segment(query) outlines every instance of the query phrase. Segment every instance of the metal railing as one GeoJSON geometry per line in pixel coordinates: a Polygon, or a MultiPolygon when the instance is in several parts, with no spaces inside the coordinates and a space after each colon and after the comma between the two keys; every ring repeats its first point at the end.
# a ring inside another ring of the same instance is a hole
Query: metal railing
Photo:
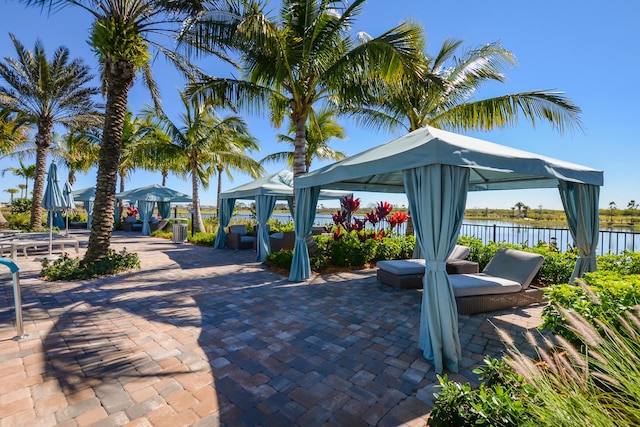
{"type": "MultiPolygon", "coordinates": [[[[528,246],[533,246],[542,241],[546,243],[555,243],[560,250],[564,251],[574,246],[574,242],[568,229],[564,228],[540,228],[523,226],[484,225],[463,223],[460,234],[478,238],[485,244],[491,242],[505,242],[513,244],[524,244],[528,246]]],[[[601,255],[608,254],[619,254],[625,251],[635,252],[640,249],[640,233],[626,231],[600,230],[599,235],[599,241],[597,253],[601,255]]]]}
{"type": "Polygon", "coordinates": [[[14,300],[16,319],[16,325],[17,335],[12,339],[17,340],[27,338],[29,335],[24,333],[22,314],[22,306],[20,285],[19,278],[19,267],[12,261],[8,259],[0,257],[0,264],[7,266],[10,270],[12,275],[12,279],[14,295],[14,300]]]}

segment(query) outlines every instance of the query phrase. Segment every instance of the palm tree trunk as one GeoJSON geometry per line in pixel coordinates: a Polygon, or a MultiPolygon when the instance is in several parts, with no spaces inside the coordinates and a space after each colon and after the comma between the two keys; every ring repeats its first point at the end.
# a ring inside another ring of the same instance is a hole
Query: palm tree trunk
{"type": "Polygon", "coordinates": [[[85,264],[101,260],[107,255],[114,221],[115,193],[121,149],[122,134],[127,106],[128,92],[135,78],[133,65],[125,61],[114,63],[106,62],[105,67],[107,94],[104,129],[100,149],[96,188],[96,196],[94,206],[94,213],[87,251],[83,260],[85,264]]]}
{"type": "Polygon", "coordinates": [[[36,170],[31,210],[30,229],[37,229],[42,227],[42,211],[41,204],[44,192],[44,188],[46,171],[46,164],[51,138],[51,131],[53,124],[53,120],[43,120],[38,123],[38,132],[36,136],[36,170]]]}
{"type": "Polygon", "coordinates": [[[217,217],[219,220],[220,216],[220,197],[222,181],[222,174],[224,170],[224,168],[219,166],[216,168],[218,169],[217,184],[217,198],[216,202],[217,212],[217,217]]]}
{"type": "Polygon", "coordinates": [[[192,226],[194,232],[204,232],[205,228],[201,214],[199,198],[199,191],[197,169],[195,165],[192,165],[191,169],[192,185],[192,192],[194,216],[194,220],[192,226]]]}
{"type": "Polygon", "coordinates": [[[294,156],[293,169],[294,177],[298,177],[300,175],[305,173],[306,157],[306,146],[305,142],[306,138],[306,132],[305,127],[306,119],[306,115],[299,114],[295,114],[291,116],[295,123],[296,129],[294,145],[294,156]]]}

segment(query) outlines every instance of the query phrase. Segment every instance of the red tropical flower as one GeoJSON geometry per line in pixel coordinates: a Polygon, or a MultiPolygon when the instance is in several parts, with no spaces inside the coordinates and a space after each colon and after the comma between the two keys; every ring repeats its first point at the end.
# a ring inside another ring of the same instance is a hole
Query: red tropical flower
{"type": "Polygon", "coordinates": [[[352,226],[352,230],[359,231],[363,230],[365,226],[365,221],[361,219],[354,218],[352,226]]]}
{"type": "Polygon", "coordinates": [[[334,224],[338,225],[343,224],[346,220],[346,216],[345,212],[341,211],[337,211],[337,213],[332,215],[332,218],[334,222],[334,224]]]}
{"type": "Polygon", "coordinates": [[[343,196],[340,200],[341,205],[342,209],[346,212],[347,216],[352,214],[358,210],[360,206],[360,199],[358,198],[354,198],[353,195],[351,196],[343,196]]]}
{"type": "Polygon", "coordinates": [[[365,214],[365,220],[369,222],[371,225],[375,226],[378,222],[379,220],[377,216],[375,211],[372,210],[371,212],[365,214]]]}
{"type": "Polygon", "coordinates": [[[381,202],[377,205],[376,210],[376,214],[379,220],[381,221],[385,219],[391,212],[393,208],[391,204],[387,202],[381,202]]]}

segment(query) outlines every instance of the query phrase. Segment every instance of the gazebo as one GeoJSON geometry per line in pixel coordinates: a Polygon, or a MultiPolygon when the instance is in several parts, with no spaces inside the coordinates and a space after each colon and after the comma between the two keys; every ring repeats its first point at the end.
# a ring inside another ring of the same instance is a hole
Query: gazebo
{"type": "MultiPolygon", "coordinates": [[[[258,179],[248,183],[220,193],[221,205],[219,209],[220,214],[218,230],[214,247],[219,250],[226,246],[226,237],[225,229],[229,224],[236,200],[255,200],[256,208],[256,218],[258,222],[257,261],[264,261],[270,250],[268,231],[266,226],[275,206],[277,200],[286,200],[292,213],[293,193],[293,173],[287,169],[258,179]]],[[[347,191],[322,190],[319,195],[319,199],[336,199],[352,193],[347,191]]]]}
{"type": "Polygon", "coordinates": [[[87,225],[87,229],[91,229],[92,220],[93,214],[93,209],[95,198],[95,187],[89,187],[82,189],[76,190],[72,192],[75,201],[80,201],[84,203],[84,208],[87,212],[88,216],[87,225]]]}
{"type": "Polygon", "coordinates": [[[558,187],[570,230],[580,252],[572,278],[596,269],[595,253],[598,242],[599,220],[598,205],[600,188],[603,184],[603,171],[597,170],[427,126],[384,144],[297,178],[295,182],[296,195],[295,222],[296,239],[290,278],[291,282],[310,278],[309,256],[304,236],[308,234],[313,223],[320,189],[328,187],[340,190],[406,193],[418,243],[425,259],[419,345],[425,358],[434,365],[436,372],[441,373],[445,367],[456,373],[461,355],[456,304],[445,266],[446,259],[456,243],[464,213],[468,191],[544,188],[558,187]]]}
{"type": "Polygon", "coordinates": [[[143,222],[142,231],[142,235],[150,235],[151,233],[149,222],[156,204],[157,203],[160,216],[164,218],[170,217],[170,203],[188,203],[192,202],[192,198],[188,195],[157,184],[146,186],[126,191],[116,194],[116,199],[121,200],[135,200],[138,206],[140,217],[143,222]]]}

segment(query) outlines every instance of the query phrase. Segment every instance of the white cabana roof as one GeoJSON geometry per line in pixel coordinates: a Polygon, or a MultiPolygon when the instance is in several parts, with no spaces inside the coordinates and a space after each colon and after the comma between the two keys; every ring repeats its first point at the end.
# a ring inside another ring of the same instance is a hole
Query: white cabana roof
{"type": "Polygon", "coordinates": [[[433,164],[443,164],[470,168],[471,172],[468,191],[511,189],[544,188],[556,187],[559,180],[600,186],[604,185],[602,171],[520,150],[479,139],[441,130],[427,126],[384,144],[297,178],[295,182],[296,188],[319,187],[329,186],[333,189],[404,193],[403,176],[402,170],[433,164]]]}
{"type": "MultiPolygon", "coordinates": [[[[293,197],[293,173],[285,169],[273,174],[262,177],[248,183],[220,193],[220,199],[254,199],[258,196],[274,196],[278,198],[284,199],[293,197]]],[[[348,191],[321,190],[320,199],[337,199],[343,196],[352,194],[348,191]]]]}

